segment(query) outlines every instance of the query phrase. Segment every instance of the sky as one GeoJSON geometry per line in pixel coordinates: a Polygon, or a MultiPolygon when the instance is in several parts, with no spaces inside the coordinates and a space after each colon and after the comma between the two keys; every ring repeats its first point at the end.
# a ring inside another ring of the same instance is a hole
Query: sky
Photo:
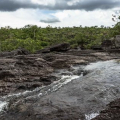
{"type": "Polygon", "coordinates": [[[41,27],[45,27],[49,25],[53,27],[66,27],[81,26],[79,25],[86,26],[100,26],[102,25],[107,26],[111,26],[115,24],[112,20],[112,14],[116,14],[117,13],[115,12],[120,10],[120,0],[0,0],[0,27],[11,26],[9,27],[16,28],[20,28],[25,26],[26,25],[36,25],[41,27]]]}

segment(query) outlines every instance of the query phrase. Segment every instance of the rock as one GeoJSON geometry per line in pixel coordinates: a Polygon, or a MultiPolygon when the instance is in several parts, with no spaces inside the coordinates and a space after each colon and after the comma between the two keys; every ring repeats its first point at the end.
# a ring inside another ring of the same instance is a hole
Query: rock
{"type": "Polygon", "coordinates": [[[22,55],[26,55],[30,54],[30,52],[22,48],[16,50],[14,50],[10,52],[2,52],[0,53],[0,57],[11,56],[22,55]]]}
{"type": "Polygon", "coordinates": [[[56,76],[48,75],[44,76],[39,79],[44,82],[55,81],[57,80],[56,76]]]}
{"type": "MultiPolygon", "coordinates": [[[[23,92],[27,90],[34,90],[26,93],[28,94],[23,94],[20,96],[12,96],[7,98],[7,103],[10,100],[7,111],[0,114],[0,120],[15,120],[13,119],[20,120],[57,120],[79,120],[77,119],[85,120],[85,113],[94,109],[98,111],[102,109],[105,103],[100,101],[103,99],[101,93],[99,97],[95,96],[94,98],[95,91],[99,92],[96,95],[98,95],[103,91],[104,83],[100,85],[98,81],[94,81],[93,75],[90,80],[89,76],[85,76],[83,80],[79,79],[73,80],[68,85],[63,85],[62,88],[58,88],[62,85],[62,83],[57,86],[56,81],[54,86],[48,86],[41,89],[37,89],[34,91],[35,88],[42,86],[48,85],[55,81],[58,80],[57,77],[60,77],[59,74],[51,74],[57,69],[62,70],[64,75],[70,75],[74,74],[79,75],[83,72],[83,75],[87,74],[87,71],[71,71],[67,74],[63,71],[66,69],[69,69],[71,65],[81,65],[95,61],[100,60],[104,60],[113,59],[111,55],[109,58],[106,58],[106,54],[103,53],[91,55],[97,52],[93,51],[87,50],[89,51],[76,51],[71,51],[59,53],[53,53],[39,54],[17,55],[10,58],[4,57],[0,58],[0,71],[3,76],[0,81],[0,95],[7,95],[10,93],[16,93],[23,92]],[[5,73],[8,77],[4,77],[3,71],[9,71],[9,73],[5,73]],[[54,90],[54,92],[50,93],[50,90],[54,90]],[[59,75],[56,77],[53,75],[59,75]],[[100,86],[100,89],[97,87],[100,86]]],[[[110,95],[109,93],[108,91],[108,95],[110,95]]],[[[111,96],[110,97],[112,100],[111,96]]],[[[118,109],[118,104],[117,107],[118,109]]],[[[111,106],[114,107],[116,106],[111,106]]]]}
{"type": "Polygon", "coordinates": [[[56,60],[59,55],[56,56],[55,54],[48,54],[44,56],[43,57],[46,61],[51,62],[55,60],[56,60]]]}
{"type": "Polygon", "coordinates": [[[50,46],[50,51],[55,51],[59,52],[68,51],[70,48],[70,44],[66,43],[62,43],[62,44],[55,45],[51,47],[50,46]]]}
{"type": "Polygon", "coordinates": [[[102,45],[95,45],[90,48],[93,50],[102,50],[104,49],[100,46],[102,45]]]}
{"type": "MultiPolygon", "coordinates": [[[[33,55],[29,54],[27,55],[22,55],[14,56],[14,57],[10,59],[11,58],[2,57],[0,60],[0,85],[3,85],[1,86],[0,87],[0,95],[7,94],[13,92],[18,92],[22,90],[31,90],[41,86],[45,83],[39,79],[42,77],[47,75],[45,74],[49,74],[52,73],[54,69],[47,63],[44,59],[37,55],[33,55]]],[[[50,81],[49,85],[51,83],[50,81]]]]}
{"type": "MultiPolygon", "coordinates": [[[[93,62],[98,60],[107,60],[112,58],[110,57],[106,57],[106,53],[104,56],[103,54],[105,53],[100,53],[100,55],[96,54],[92,55],[92,53],[97,53],[94,51],[87,50],[82,51],[81,49],[81,51],[75,50],[77,51],[58,52],[56,53],[52,52],[44,54],[29,54],[26,50],[22,49],[18,49],[11,52],[4,52],[0,53],[0,55],[4,55],[0,58],[0,95],[5,95],[10,93],[23,91],[26,90],[30,90],[34,89],[43,85],[48,85],[52,83],[54,81],[59,79],[51,75],[51,73],[52,73],[57,69],[69,69],[71,65],[85,65],[89,63],[89,62],[93,62]]],[[[85,73],[83,72],[83,74],[87,74],[85,73]]],[[[75,74],[79,74],[81,73],[77,73],[75,74]]]]}
{"type": "Polygon", "coordinates": [[[8,77],[15,77],[10,71],[6,71],[2,70],[4,71],[0,71],[0,80],[1,80],[8,77]]]}
{"type": "Polygon", "coordinates": [[[11,52],[15,54],[13,55],[26,55],[30,54],[30,52],[23,48],[19,48],[21,49],[18,49],[11,52]]]}
{"type": "Polygon", "coordinates": [[[108,104],[106,109],[100,112],[100,113],[101,114],[91,120],[120,120],[120,99],[116,99],[118,100],[114,100],[113,102],[110,102],[110,104],[108,104]]]}
{"type": "Polygon", "coordinates": [[[101,44],[101,45],[104,50],[108,49],[112,49],[110,48],[114,45],[113,44],[111,40],[104,40],[101,44]]]}
{"type": "Polygon", "coordinates": [[[40,80],[44,85],[48,85],[57,80],[57,77],[56,76],[48,75],[46,76],[44,76],[40,78],[40,80]]]}
{"type": "Polygon", "coordinates": [[[48,47],[44,49],[42,49],[36,52],[37,54],[42,53],[49,53],[54,51],[58,52],[62,52],[67,51],[70,49],[70,44],[66,43],[60,43],[62,44],[53,45],[55,46],[48,47]]]}
{"type": "Polygon", "coordinates": [[[70,68],[70,65],[67,60],[63,59],[58,59],[54,61],[51,63],[51,66],[57,69],[70,68]]]}
{"type": "Polygon", "coordinates": [[[34,82],[30,83],[22,84],[18,85],[17,90],[32,90],[38,87],[40,87],[44,84],[41,82],[42,83],[38,82],[34,82]]]}
{"type": "Polygon", "coordinates": [[[43,53],[49,53],[50,52],[50,48],[44,48],[46,49],[42,49],[36,52],[36,54],[43,53]]]}

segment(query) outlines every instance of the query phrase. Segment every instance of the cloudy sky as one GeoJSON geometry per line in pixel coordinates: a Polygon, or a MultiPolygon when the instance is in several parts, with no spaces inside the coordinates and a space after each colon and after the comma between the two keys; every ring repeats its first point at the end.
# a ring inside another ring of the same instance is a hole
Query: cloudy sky
{"type": "Polygon", "coordinates": [[[120,10],[120,0],[0,0],[0,27],[10,26],[14,28],[17,27],[22,27],[29,24],[33,25],[37,25],[43,27],[50,25],[53,27],[64,27],[81,26],[79,25],[86,26],[100,26],[102,25],[107,26],[111,26],[114,24],[115,24],[112,20],[112,14],[116,13],[114,12],[120,10]]]}

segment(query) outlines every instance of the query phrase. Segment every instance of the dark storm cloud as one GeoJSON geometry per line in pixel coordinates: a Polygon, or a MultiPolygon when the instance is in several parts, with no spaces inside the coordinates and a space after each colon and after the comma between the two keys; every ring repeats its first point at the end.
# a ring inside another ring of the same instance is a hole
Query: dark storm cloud
{"type": "Polygon", "coordinates": [[[60,20],[56,18],[49,18],[45,19],[39,21],[41,22],[46,23],[55,23],[60,22],[60,20]]]}
{"type": "Polygon", "coordinates": [[[52,5],[41,5],[33,3],[29,0],[25,0],[24,2],[20,0],[0,0],[0,11],[14,11],[21,8],[25,8],[25,9],[29,8],[33,8],[33,9],[37,8],[41,9],[56,10],[77,10],[75,9],[90,11],[97,9],[109,9],[113,8],[118,7],[120,6],[120,0],[79,0],[79,1],[75,3],[75,2],[71,5],[68,4],[68,2],[73,1],[75,0],[56,0],[56,1],[55,5],[51,6],[52,5]]]}
{"type": "Polygon", "coordinates": [[[63,5],[62,3],[61,5],[61,2],[57,3],[56,4],[54,8],[52,9],[57,9],[64,10],[62,9],[73,10],[77,9],[82,10],[91,11],[97,9],[109,9],[113,8],[118,7],[120,6],[120,0],[79,0],[81,1],[74,3],[76,4],[70,5],[69,5],[66,3],[70,0],[65,0],[63,5]]]}
{"type": "Polygon", "coordinates": [[[39,5],[33,4],[32,3],[28,1],[29,2],[21,2],[17,0],[0,0],[0,10],[3,11],[14,11],[21,8],[35,8],[39,5]]]}

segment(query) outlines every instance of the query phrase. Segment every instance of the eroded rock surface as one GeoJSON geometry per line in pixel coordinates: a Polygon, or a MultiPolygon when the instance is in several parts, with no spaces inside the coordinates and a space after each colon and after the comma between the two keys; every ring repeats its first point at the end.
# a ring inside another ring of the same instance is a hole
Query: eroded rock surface
{"type": "MultiPolygon", "coordinates": [[[[16,93],[27,90],[32,90],[38,87],[42,86],[46,86],[48,87],[25,94],[20,95],[22,96],[17,97],[13,97],[9,102],[8,108],[4,113],[0,115],[0,120],[14,120],[14,118],[18,120],[56,120],[85,120],[85,113],[94,112],[102,109],[105,105],[109,103],[109,101],[103,101],[107,95],[108,95],[113,91],[118,94],[118,97],[120,94],[118,90],[117,92],[118,87],[114,91],[114,87],[111,88],[111,86],[99,77],[100,83],[95,77],[85,76],[84,80],[78,79],[68,84],[66,84],[61,88],[58,87],[62,85],[61,83],[57,88],[60,90],[55,89],[57,84],[51,87],[50,84],[58,80],[58,76],[54,76],[54,72],[58,69],[66,69],[71,72],[71,65],[86,65],[91,62],[100,61],[110,60],[111,59],[116,58],[116,56],[107,54],[109,53],[90,51],[92,50],[78,51],[72,50],[67,52],[59,53],[48,53],[44,54],[42,53],[38,54],[18,55],[13,56],[9,55],[0,58],[0,87],[1,95],[12,93],[16,93]],[[44,93],[44,97],[40,97],[43,95],[42,91],[48,91],[44,93]],[[107,87],[105,90],[104,94],[101,92],[107,87]],[[52,88],[53,92],[51,94],[50,91],[52,88]]],[[[107,97],[110,101],[115,94],[110,94],[112,95],[107,97]]],[[[73,72],[74,75],[79,74],[82,70],[78,71],[73,72]]],[[[118,82],[114,82],[115,86],[118,82]]]]}
{"type": "Polygon", "coordinates": [[[109,103],[111,104],[108,104],[106,109],[100,112],[100,115],[99,115],[95,118],[91,120],[120,120],[120,99],[118,99],[112,102],[109,103]]]}

